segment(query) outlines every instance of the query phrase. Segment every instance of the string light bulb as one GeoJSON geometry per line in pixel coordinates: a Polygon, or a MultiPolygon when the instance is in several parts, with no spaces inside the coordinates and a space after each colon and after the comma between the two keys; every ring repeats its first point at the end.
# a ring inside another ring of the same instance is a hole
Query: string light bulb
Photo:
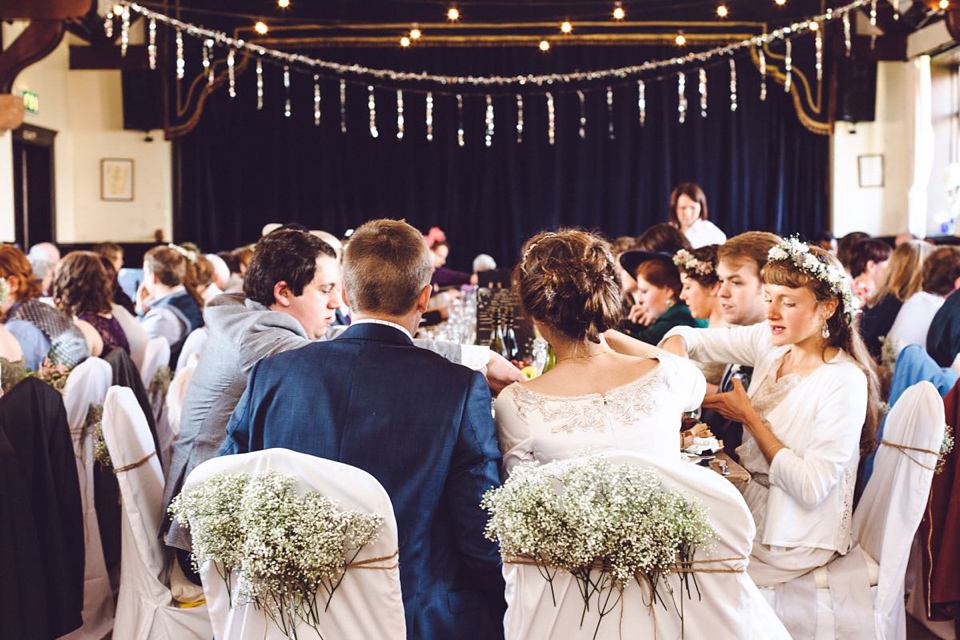
{"type": "Polygon", "coordinates": [[[815,32],[819,30],[819,24],[815,21],[811,21],[809,27],[811,31],[815,32]]]}
{"type": "Polygon", "coordinates": [[[418,40],[422,35],[420,28],[415,24],[410,31],[409,36],[412,40],[418,40]]]}
{"type": "Polygon", "coordinates": [[[613,18],[616,20],[621,21],[625,19],[625,12],[620,2],[617,2],[613,11],[613,18]]]}
{"type": "Polygon", "coordinates": [[[675,39],[675,44],[678,46],[684,46],[686,43],[686,39],[682,32],[681,32],[679,33],[678,33],[675,39]]]}
{"type": "Polygon", "coordinates": [[[277,4],[279,8],[284,9],[286,9],[290,7],[290,0],[277,0],[277,4]]]}
{"type": "Polygon", "coordinates": [[[399,42],[401,47],[408,48],[411,44],[411,42],[410,38],[406,36],[402,36],[399,42]]]}
{"type": "Polygon", "coordinates": [[[549,51],[551,45],[550,44],[548,40],[545,39],[540,41],[538,46],[539,46],[540,51],[545,52],[549,51]]]}
{"type": "Polygon", "coordinates": [[[938,5],[941,10],[947,10],[949,7],[949,0],[940,0],[938,5]]]}
{"type": "Polygon", "coordinates": [[[719,18],[724,18],[728,17],[729,13],[727,8],[724,4],[720,4],[717,8],[716,12],[719,18]]]}
{"type": "Polygon", "coordinates": [[[458,20],[460,16],[459,10],[454,6],[449,8],[446,15],[449,21],[454,22],[458,20]]]}
{"type": "Polygon", "coordinates": [[[120,4],[115,4],[112,9],[113,14],[118,17],[122,15],[124,10],[123,6],[120,4]]]}
{"type": "Polygon", "coordinates": [[[775,0],[775,4],[778,6],[785,6],[786,2],[786,0],[775,0]]]}
{"type": "Polygon", "coordinates": [[[265,35],[268,33],[269,29],[266,23],[263,20],[255,22],[254,29],[259,35],[265,35]]]}
{"type": "Polygon", "coordinates": [[[573,29],[572,23],[568,19],[567,21],[562,22],[560,27],[560,31],[564,34],[568,34],[572,33],[573,29]]]}

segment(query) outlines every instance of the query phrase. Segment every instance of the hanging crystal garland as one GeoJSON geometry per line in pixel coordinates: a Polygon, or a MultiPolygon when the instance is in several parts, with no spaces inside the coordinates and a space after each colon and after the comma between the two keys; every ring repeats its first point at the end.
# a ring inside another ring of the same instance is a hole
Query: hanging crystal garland
{"type": "Polygon", "coordinates": [[[458,146],[464,147],[465,141],[463,123],[463,99],[461,94],[456,94],[457,105],[458,123],[457,136],[458,146]]]}
{"type": "Polygon", "coordinates": [[[149,37],[148,52],[149,68],[152,70],[156,69],[157,61],[157,47],[156,42],[157,30],[156,19],[152,16],[149,22],[148,29],[149,37]]]}
{"type": "Polygon", "coordinates": [[[425,118],[426,132],[426,138],[429,142],[433,140],[433,110],[434,102],[432,92],[428,92],[426,95],[426,114],[425,118]]]}
{"type": "Polygon", "coordinates": [[[845,12],[842,17],[842,20],[844,36],[844,43],[846,55],[850,56],[852,47],[851,36],[851,26],[849,12],[845,12]]]}
{"type": "Polygon", "coordinates": [[[615,139],[615,135],[613,114],[614,100],[612,88],[608,86],[606,89],[606,99],[608,119],[608,139],[613,140],[615,139]]]}
{"type": "Polygon", "coordinates": [[[686,122],[687,102],[685,94],[685,89],[686,81],[684,72],[681,72],[678,76],[678,122],[682,124],[686,122]]]}
{"type": "Polygon", "coordinates": [[[760,82],[760,100],[765,102],[767,94],[766,69],[766,63],[763,45],[761,45],[758,50],[759,62],[759,72],[761,77],[760,82]]]}
{"type": "Polygon", "coordinates": [[[376,106],[374,88],[372,85],[368,85],[368,100],[369,122],[369,129],[371,137],[376,138],[380,135],[379,134],[376,124],[376,106]]]}
{"type": "Polygon", "coordinates": [[[292,114],[292,105],[290,91],[290,73],[289,66],[285,65],[283,69],[283,82],[285,98],[284,109],[284,115],[286,118],[290,118],[292,114]]]}
{"type": "Polygon", "coordinates": [[[121,56],[125,58],[128,49],[129,41],[130,13],[130,9],[128,5],[124,5],[121,15],[121,56]]]}
{"type": "Polygon", "coordinates": [[[700,100],[700,111],[701,117],[706,118],[707,116],[707,108],[708,104],[707,97],[707,76],[705,68],[699,69],[698,80],[700,100]]]}
{"type": "Polygon", "coordinates": [[[785,41],[786,49],[784,63],[784,71],[785,75],[784,88],[785,93],[789,93],[791,88],[792,70],[792,40],[788,39],[785,41]]]}
{"type": "Polygon", "coordinates": [[[185,72],[184,49],[183,40],[181,29],[177,28],[175,37],[176,57],[176,79],[181,80],[184,78],[185,72]]]}
{"type": "Polygon", "coordinates": [[[735,112],[738,106],[737,101],[737,80],[735,59],[733,58],[729,59],[730,78],[730,111],[735,112]]]}
{"type": "Polygon", "coordinates": [[[397,90],[396,96],[397,102],[397,139],[402,141],[404,134],[404,112],[403,95],[402,90],[397,90]]]}
{"type": "Polygon", "coordinates": [[[518,144],[522,143],[524,122],[523,105],[523,100],[522,95],[518,94],[516,95],[517,113],[517,122],[516,129],[517,135],[516,140],[518,144]]]}
{"type": "Polygon", "coordinates": [[[235,50],[231,49],[228,54],[227,64],[228,68],[229,95],[232,99],[236,96],[235,77],[235,50]]]}
{"type": "Polygon", "coordinates": [[[111,10],[107,14],[104,20],[104,33],[107,39],[112,40],[113,36],[113,14],[111,10]]]}
{"type": "Polygon", "coordinates": [[[212,85],[215,79],[211,60],[211,49],[213,45],[213,39],[207,39],[202,44],[201,48],[202,66],[208,79],[208,85],[212,85]]]}
{"type": "Polygon", "coordinates": [[[646,113],[645,84],[643,80],[639,80],[637,84],[638,88],[638,102],[639,120],[641,127],[645,125],[646,113]]]}
{"type": "Polygon", "coordinates": [[[264,103],[264,87],[262,61],[258,57],[256,64],[256,76],[257,98],[257,110],[259,111],[263,109],[264,103]]]}
{"type": "Polygon", "coordinates": [[[485,123],[486,127],[485,140],[485,146],[489,147],[492,146],[492,141],[494,133],[494,110],[491,97],[488,93],[486,96],[486,106],[485,123]]]}
{"type": "Polygon", "coordinates": [[[315,126],[319,126],[321,122],[321,94],[319,82],[319,75],[315,73],[313,77],[314,85],[314,122],[315,126]]]}
{"type": "Polygon", "coordinates": [[[577,90],[577,94],[579,103],[579,111],[580,115],[579,120],[579,137],[584,140],[586,136],[586,122],[585,99],[584,93],[581,90],[577,90]]]}
{"type": "Polygon", "coordinates": [[[871,49],[875,48],[877,33],[876,27],[877,25],[877,0],[871,0],[869,13],[870,17],[871,33],[871,49]]]}
{"type": "Polygon", "coordinates": [[[822,33],[824,28],[823,24],[817,23],[818,27],[815,34],[815,64],[817,80],[822,82],[823,72],[823,40],[822,33]]]}
{"type": "Polygon", "coordinates": [[[552,147],[555,143],[555,110],[554,99],[551,93],[547,92],[546,97],[548,120],[548,141],[552,147]]]}
{"type": "Polygon", "coordinates": [[[340,129],[343,134],[347,133],[346,109],[345,105],[346,99],[346,82],[341,79],[339,83],[339,95],[340,117],[340,129]]]}

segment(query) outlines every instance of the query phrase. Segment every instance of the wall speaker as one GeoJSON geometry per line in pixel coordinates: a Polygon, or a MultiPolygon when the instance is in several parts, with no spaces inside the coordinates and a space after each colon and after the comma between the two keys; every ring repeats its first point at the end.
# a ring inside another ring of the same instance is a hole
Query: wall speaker
{"type": "Polygon", "coordinates": [[[122,70],[123,127],[127,130],[147,131],[163,128],[162,82],[159,70],[141,69],[122,70]]]}
{"type": "Polygon", "coordinates": [[[877,84],[877,61],[870,61],[854,60],[846,58],[840,63],[840,75],[838,87],[838,102],[837,119],[852,122],[871,122],[875,120],[877,84]]]}

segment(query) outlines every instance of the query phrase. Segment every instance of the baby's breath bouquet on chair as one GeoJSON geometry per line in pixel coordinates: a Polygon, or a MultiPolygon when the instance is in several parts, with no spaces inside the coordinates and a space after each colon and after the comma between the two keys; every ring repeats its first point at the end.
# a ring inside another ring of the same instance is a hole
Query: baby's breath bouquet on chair
{"type": "Polygon", "coordinates": [[[316,492],[298,494],[296,477],[274,471],[256,474],[222,474],[214,476],[196,488],[177,497],[169,510],[192,533],[194,566],[198,569],[205,561],[212,561],[226,583],[232,606],[251,604],[264,611],[289,638],[297,638],[297,623],[304,622],[319,634],[320,616],[327,608],[344,575],[365,545],[377,542],[384,520],[381,515],[342,510],[333,499],[316,492]]]}
{"type": "Polygon", "coordinates": [[[666,607],[665,591],[674,600],[672,587],[662,578],[677,571],[687,598],[691,596],[690,583],[697,587],[692,561],[696,549],[716,536],[700,503],[694,498],[686,498],[664,487],[657,471],[613,463],[602,456],[541,464],[535,463],[516,466],[502,487],[488,491],[480,505],[491,514],[485,533],[488,538],[499,542],[505,562],[535,565],[549,584],[556,605],[552,582],[558,571],[568,571],[576,580],[584,601],[580,624],[591,607],[595,607],[599,617],[594,638],[602,621],[622,600],[624,590],[632,581],[650,594],[650,607],[659,600],[666,607]]]}

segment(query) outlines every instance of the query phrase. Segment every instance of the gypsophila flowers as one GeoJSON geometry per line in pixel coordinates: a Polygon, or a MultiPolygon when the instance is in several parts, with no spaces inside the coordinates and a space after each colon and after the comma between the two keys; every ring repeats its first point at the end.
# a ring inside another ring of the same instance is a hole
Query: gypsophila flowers
{"type": "Polygon", "coordinates": [[[940,474],[945,470],[947,457],[953,450],[955,444],[952,427],[950,425],[946,425],[939,453],[938,460],[935,471],[936,474],[940,474]]]}
{"type": "Polygon", "coordinates": [[[218,474],[188,493],[177,496],[169,510],[192,533],[194,565],[198,568],[208,560],[215,563],[227,585],[233,603],[253,605],[264,610],[286,635],[292,633],[299,622],[306,623],[319,633],[319,616],[329,603],[345,572],[362,548],[378,539],[384,520],[381,515],[342,510],[336,501],[316,492],[298,495],[296,478],[272,470],[252,476],[248,474],[218,474]],[[236,585],[230,584],[234,575],[238,577],[236,585]]]}
{"type": "Polygon", "coordinates": [[[693,272],[702,275],[709,275],[714,271],[714,267],[711,263],[699,260],[688,251],[684,249],[680,249],[673,255],[673,263],[682,270],[689,272],[693,272]]]}
{"type": "MultiPolygon", "coordinates": [[[[590,606],[590,594],[623,588],[632,581],[649,584],[656,597],[658,579],[692,560],[696,548],[710,541],[715,534],[700,503],[665,488],[658,473],[652,470],[612,463],[601,456],[540,465],[536,463],[518,465],[502,487],[487,491],[480,506],[491,513],[485,532],[487,538],[499,542],[503,556],[524,558],[535,562],[546,579],[552,581],[551,571],[562,570],[569,572],[581,583],[585,610],[590,606]]],[[[596,605],[601,617],[607,613],[599,599],[596,605]]]]}
{"type": "Polygon", "coordinates": [[[789,261],[796,267],[813,277],[825,283],[830,287],[831,291],[840,297],[843,305],[843,311],[852,325],[860,310],[861,302],[852,292],[844,272],[833,265],[819,260],[816,255],[810,253],[810,247],[802,242],[798,238],[794,237],[783,240],[768,251],[768,261],[789,261]]]}

